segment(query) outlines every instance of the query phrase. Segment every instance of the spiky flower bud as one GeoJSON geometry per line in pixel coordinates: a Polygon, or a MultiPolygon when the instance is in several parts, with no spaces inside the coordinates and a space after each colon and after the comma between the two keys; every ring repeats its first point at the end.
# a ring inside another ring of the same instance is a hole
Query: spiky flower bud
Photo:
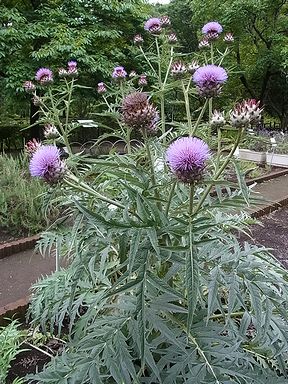
{"type": "Polygon", "coordinates": [[[129,74],[129,78],[133,78],[137,76],[137,74],[135,70],[132,70],[129,74]]]}
{"type": "Polygon", "coordinates": [[[46,124],[44,127],[44,137],[47,139],[54,139],[59,137],[59,133],[55,125],[51,124],[46,124]]]}
{"type": "Polygon", "coordinates": [[[39,96],[35,95],[32,100],[32,103],[36,106],[40,106],[42,104],[42,100],[39,96]]]}
{"type": "Polygon", "coordinates": [[[198,45],[199,49],[205,49],[210,47],[210,44],[208,39],[207,38],[203,38],[199,43],[198,45]]]}
{"type": "Polygon", "coordinates": [[[219,38],[219,34],[215,32],[211,32],[207,34],[206,37],[209,41],[215,40],[219,38]]]}
{"type": "Polygon", "coordinates": [[[140,92],[135,92],[126,96],[123,101],[121,109],[122,115],[123,120],[125,124],[134,129],[139,129],[145,132],[150,134],[155,133],[156,129],[156,125],[159,119],[159,115],[155,107],[151,104],[150,104],[146,93],[140,92]]]}
{"type": "Polygon", "coordinates": [[[230,111],[230,119],[231,125],[237,128],[244,127],[245,127],[249,124],[250,120],[250,117],[248,112],[244,104],[242,103],[237,103],[232,111],[230,111]]]}
{"type": "Polygon", "coordinates": [[[168,43],[174,45],[172,44],[176,44],[178,40],[176,34],[174,33],[170,33],[168,36],[168,43]]]}
{"type": "Polygon", "coordinates": [[[41,145],[42,145],[40,141],[38,141],[34,138],[33,138],[26,143],[25,148],[26,153],[31,157],[38,149],[41,145]]]}
{"type": "Polygon", "coordinates": [[[97,85],[97,90],[98,94],[103,94],[107,92],[107,90],[106,86],[104,82],[99,82],[97,85]]]}
{"type": "Polygon", "coordinates": [[[68,71],[64,68],[59,68],[58,70],[58,74],[60,78],[63,78],[68,76],[68,71]]]}
{"type": "Polygon", "coordinates": [[[166,16],[162,16],[160,19],[161,25],[163,28],[169,27],[171,24],[170,18],[169,17],[165,15],[166,16]]]}
{"type": "Polygon", "coordinates": [[[147,76],[144,74],[140,75],[140,77],[138,83],[139,86],[146,86],[148,84],[147,81],[147,76]]]}
{"type": "Polygon", "coordinates": [[[249,115],[250,121],[251,124],[255,124],[261,121],[261,114],[263,110],[263,108],[259,108],[260,103],[261,102],[254,99],[250,99],[243,101],[243,103],[249,115]]]}
{"type": "Polygon", "coordinates": [[[36,87],[33,82],[29,81],[25,81],[23,85],[24,89],[27,93],[33,93],[36,89],[36,87]]]}
{"type": "Polygon", "coordinates": [[[173,77],[178,78],[182,78],[185,74],[187,71],[186,67],[184,63],[180,61],[179,61],[172,63],[171,68],[171,73],[173,77]]]}
{"type": "Polygon", "coordinates": [[[235,126],[236,127],[247,126],[250,122],[250,124],[254,124],[258,123],[261,119],[261,114],[263,110],[263,108],[259,108],[260,102],[261,101],[257,101],[254,99],[247,99],[249,100],[244,100],[236,105],[233,111],[230,112],[230,118],[231,124],[235,126]]]}
{"type": "Polygon", "coordinates": [[[136,46],[141,46],[143,44],[144,40],[141,34],[136,34],[134,37],[133,41],[136,46]]]}
{"type": "Polygon", "coordinates": [[[189,65],[187,69],[189,73],[194,74],[194,73],[200,66],[198,62],[194,60],[189,65]]]}
{"type": "Polygon", "coordinates": [[[221,128],[225,123],[224,113],[218,111],[216,109],[212,115],[211,119],[210,124],[212,127],[221,128]]]}
{"type": "Polygon", "coordinates": [[[226,33],[224,36],[223,41],[227,43],[232,43],[234,42],[234,38],[232,33],[226,33]]]}

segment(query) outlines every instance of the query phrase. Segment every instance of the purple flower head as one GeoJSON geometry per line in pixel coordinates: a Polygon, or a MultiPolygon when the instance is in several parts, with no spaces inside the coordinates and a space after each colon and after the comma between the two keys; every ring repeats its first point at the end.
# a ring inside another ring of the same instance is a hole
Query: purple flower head
{"type": "Polygon", "coordinates": [[[193,75],[193,80],[197,87],[199,94],[205,97],[211,97],[216,96],[220,93],[221,89],[221,85],[228,79],[227,73],[224,68],[214,65],[207,65],[201,67],[197,69],[193,75]]]}
{"type": "Polygon", "coordinates": [[[67,65],[67,73],[69,77],[73,77],[77,75],[78,74],[77,63],[76,61],[69,61],[67,65]]]}
{"type": "Polygon", "coordinates": [[[166,160],[171,170],[176,176],[179,180],[185,183],[192,183],[198,181],[202,177],[206,162],[210,156],[209,146],[202,140],[195,137],[183,137],[174,141],[168,148],[166,154],[166,160]]]}
{"type": "Polygon", "coordinates": [[[126,125],[134,129],[138,129],[148,134],[154,134],[157,130],[157,123],[159,120],[159,115],[157,110],[154,105],[149,102],[147,94],[143,92],[134,92],[127,95],[123,100],[121,110],[123,120],[126,125]]]}
{"type": "Polygon", "coordinates": [[[36,87],[33,82],[29,81],[25,81],[23,85],[24,88],[27,93],[31,93],[35,91],[36,87]]]}
{"type": "Polygon", "coordinates": [[[117,80],[121,80],[126,78],[127,74],[127,73],[124,68],[123,66],[118,66],[116,67],[115,67],[113,72],[112,74],[112,78],[116,79],[117,80]]]}
{"type": "Polygon", "coordinates": [[[60,151],[56,146],[52,145],[43,146],[39,147],[37,151],[33,155],[30,161],[29,167],[31,176],[35,177],[39,177],[43,178],[46,182],[52,183],[56,182],[62,179],[64,175],[66,169],[65,164],[60,158],[60,151]]]}
{"type": "Polygon", "coordinates": [[[68,70],[72,69],[76,69],[77,67],[77,62],[73,60],[69,61],[68,64],[67,62],[68,70]]]}
{"type": "Polygon", "coordinates": [[[209,22],[203,26],[202,31],[202,33],[206,35],[215,34],[219,35],[223,30],[223,28],[218,22],[214,21],[210,22],[209,22]]]}
{"type": "Polygon", "coordinates": [[[144,29],[153,34],[160,34],[161,32],[161,26],[162,24],[160,19],[158,18],[150,18],[145,22],[144,29]]]}
{"type": "Polygon", "coordinates": [[[41,85],[45,85],[50,83],[53,82],[53,72],[48,68],[39,68],[36,73],[35,78],[41,85]]]}

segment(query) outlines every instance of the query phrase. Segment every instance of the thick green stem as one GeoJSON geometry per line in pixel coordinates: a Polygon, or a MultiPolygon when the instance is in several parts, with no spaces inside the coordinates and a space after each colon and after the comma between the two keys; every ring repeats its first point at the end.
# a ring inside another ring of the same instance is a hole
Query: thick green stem
{"type": "Polygon", "coordinates": [[[170,53],[170,59],[167,69],[165,77],[163,83],[163,90],[164,90],[166,83],[170,72],[171,64],[172,66],[173,56],[173,51],[174,49],[172,45],[170,53]]]}
{"type": "Polygon", "coordinates": [[[74,188],[91,195],[102,201],[120,208],[122,209],[126,209],[127,208],[123,205],[119,203],[104,196],[96,191],[84,182],[79,180],[76,176],[70,173],[64,179],[65,183],[74,188]]]}
{"type": "MultiPolygon", "coordinates": [[[[213,180],[216,181],[221,175],[226,168],[230,160],[239,144],[240,141],[244,130],[244,128],[240,128],[238,132],[238,135],[233,147],[228,155],[226,159],[220,168],[216,173],[213,180]]],[[[213,185],[211,184],[206,187],[206,189],[197,205],[196,210],[195,208],[194,214],[198,213],[198,212],[201,208],[201,207],[211,190],[213,185]]]]}
{"type": "Polygon", "coordinates": [[[205,102],[202,108],[197,120],[191,133],[191,136],[194,136],[198,127],[203,116],[206,110],[208,102],[208,99],[206,98],[205,102]]]}
{"type": "MultiPolygon", "coordinates": [[[[163,136],[165,133],[166,128],[165,127],[165,108],[164,89],[162,80],[161,63],[161,55],[158,40],[157,36],[155,39],[155,41],[157,54],[158,60],[158,80],[160,92],[160,106],[161,126],[161,130],[163,136]]],[[[164,136],[164,143],[166,139],[164,136]]]]}
{"type": "Polygon", "coordinates": [[[185,106],[187,119],[188,126],[189,136],[192,136],[193,130],[192,124],[190,107],[189,94],[189,89],[190,88],[186,89],[183,79],[181,83],[182,84],[182,88],[185,102],[185,106]]]}
{"type": "Polygon", "coordinates": [[[59,117],[59,112],[56,107],[54,101],[54,100],[50,86],[49,89],[48,93],[50,98],[52,109],[53,114],[55,121],[59,128],[61,134],[63,138],[64,144],[65,145],[67,149],[69,154],[71,155],[72,153],[71,147],[68,139],[68,135],[65,128],[62,123],[59,117]]]}
{"type": "Polygon", "coordinates": [[[213,97],[209,98],[208,107],[209,105],[209,121],[211,121],[213,112],[213,98],[211,98],[213,97]]]}
{"type": "Polygon", "coordinates": [[[229,52],[229,48],[227,46],[220,60],[218,65],[221,66],[221,65],[223,61],[226,56],[226,54],[227,56],[229,52]]]}
{"type": "Polygon", "coordinates": [[[130,154],[131,154],[131,128],[129,127],[127,127],[126,133],[126,137],[127,153],[130,154]]]}
{"type": "Polygon", "coordinates": [[[167,217],[168,215],[172,200],[177,182],[177,180],[174,180],[174,181],[171,187],[169,194],[167,203],[165,211],[165,216],[167,217]]]}
{"type": "Polygon", "coordinates": [[[65,127],[66,132],[68,132],[69,115],[70,111],[70,107],[72,95],[74,83],[74,78],[72,78],[70,85],[69,87],[69,84],[66,79],[67,90],[68,92],[68,98],[66,110],[65,127]]]}
{"type": "Polygon", "coordinates": [[[221,127],[218,127],[217,132],[217,156],[216,163],[217,169],[218,169],[220,161],[221,151],[221,146],[222,134],[221,127]]]}
{"type": "Polygon", "coordinates": [[[151,177],[152,185],[154,189],[155,197],[157,201],[157,206],[159,210],[162,210],[162,205],[161,205],[159,192],[157,188],[156,178],[155,174],[154,159],[153,159],[150,147],[149,137],[148,139],[146,135],[145,140],[146,150],[150,168],[151,172],[151,177]]]}
{"type": "Polygon", "coordinates": [[[142,54],[147,63],[151,69],[154,75],[157,77],[157,73],[152,65],[150,61],[147,57],[145,53],[142,48],[143,47],[139,47],[142,54]]]}
{"type": "Polygon", "coordinates": [[[211,64],[214,64],[214,51],[213,42],[210,42],[211,50],[210,49],[211,59],[211,64]]]}

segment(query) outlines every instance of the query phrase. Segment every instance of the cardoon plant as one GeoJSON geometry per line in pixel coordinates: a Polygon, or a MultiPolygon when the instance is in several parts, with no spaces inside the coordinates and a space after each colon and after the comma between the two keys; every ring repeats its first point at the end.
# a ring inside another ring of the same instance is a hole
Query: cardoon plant
{"type": "MultiPolygon", "coordinates": [[[[54,249],[58,255],[71,257],[69,266],[35,284],[30,310],[34,325],[40,325],[44,331],[62,333],[65,327],[69,334],[65,351],[32,379],[42,383],[161,383],[166,384],[199,383],[285,383],[288,346],[287,307],[288,292],[286,272],[265,248],[237,243],[236,230],[248,230],[249,216],[240,209],[250,203],[250,193],[235,163],[239,185],[227,183],[222,175],[229,164],[234,164],[233,155],[246,128],[246,120],[251,123],[261,112],[258,102],[246,101],[238,103],[230,113],[230,122],[222,111],[212,110],[230,71],[224,65],[229,48],[224,53],[212,47],[220,40],[210,38],[207,45],[211,46],[209,61],[206,53],[200,52],[180,62],[176,46],[169,43],[169,23],[167,18],[151,18],[145,24],[146,36],[134,48],[142,53],[147,65],[145,72],[155,84],[152,92],[144,93],[135,82],[135,76],[128,77],[124,66],[114,67],[111,84],[100,82],[96,88],[109,117],[114,117],[119,129],[112,134],[126,144],[124,154],[111,153],[104,158],[70,156],[65,164],[55,149],[43,143],[33,155],[30,165],[31,173],[48,181],[58,179],[52,186],[60,188],[68,224],[65,230],[58,229],[45,233],[39,249],[54,249]],[[184,104],[186,115],[181,122],[172,121],[167,124],[166,111],[166,98],[173,89],[178,89],[179,103],[184,104]],[[235,133],[229,154],[223,152],[220,136],[224,125],[235,133]],[[211,151],[209,133],[212,128],[218,131],[217,151],[211,151]],[[191,96],[198,95],[202,107],[195,113],[190,106],[191,96]],[[131,134],[138,138],[138,146],[131,146],[131,134]],[[155,53],[143,51],[147,38],[149,49],[155,48],[155,53]],[[238,123],[245,109],[245,123],[238,123]]],[[[66,142],[60,124],[50,119],[66,142]]],[[[223,32],[209,27],[203,34],[223,32]]]]}

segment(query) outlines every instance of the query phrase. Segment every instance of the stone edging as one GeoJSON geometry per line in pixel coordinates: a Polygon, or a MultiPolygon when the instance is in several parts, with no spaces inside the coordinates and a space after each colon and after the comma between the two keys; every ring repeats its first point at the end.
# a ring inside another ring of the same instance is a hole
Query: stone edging
{"type": "Polygon", "coordinates": [[[273,211],[278,210],[278,209],[288,205],[288,195],[283,198],[282,199],[272,203],[264,206],[257,210],[251,213],[250,216],[253,218],[258,218],[262,216],[266,215],[273,212],[273,211]]]}
{"type": "Polygon", "coordinates": [[[0,259],[4,258],[13,254],[33,248],[40,237],[39,235],[35,235],[30,237],[20,239],[6,243],[0,244],[0,259]]]}
{"type": "Polygon", "coordinates": [[[262,183],[266,181],[273,180],[271,179],[277,178],[281,176],[287,175],[288,173],[288,169],[285,169],[283,170],[269,174],[261,176],[260,177],[245,181],[247,186],[254,184],[255,183],[262,183]]]}
{"type": "Polygon", "coordinates": [[[4,326],[10,323],[12,318],[17,319],[21,322],[25,322],[25,317],[29,302],[29,298],[28,296],[14,302],[4,305],[6,306],[0,307],[0,326],[4,326]]]}

